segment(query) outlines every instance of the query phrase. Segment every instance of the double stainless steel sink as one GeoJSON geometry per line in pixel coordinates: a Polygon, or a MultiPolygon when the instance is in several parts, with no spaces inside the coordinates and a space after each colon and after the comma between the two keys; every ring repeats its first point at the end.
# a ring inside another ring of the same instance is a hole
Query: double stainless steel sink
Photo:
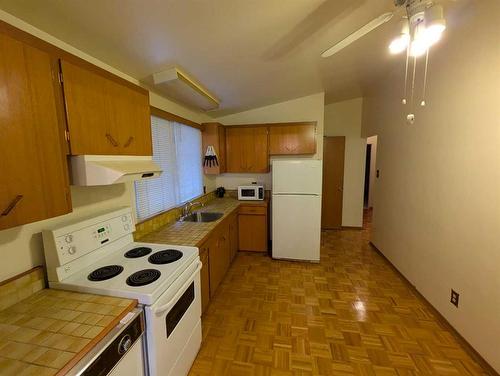
{"type": "Polygon", "coordinates": [[[215,221],[219,219],[223,216],[223,213],[217,212],[194,212],[192,213],[187,215],[183,217],[178,221],[183,222],[211,222],[215,221]]]}

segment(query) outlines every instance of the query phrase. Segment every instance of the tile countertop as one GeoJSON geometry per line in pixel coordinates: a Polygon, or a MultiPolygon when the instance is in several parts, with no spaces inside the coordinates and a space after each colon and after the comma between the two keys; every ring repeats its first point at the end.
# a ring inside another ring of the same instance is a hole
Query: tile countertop
{"type": "Polygon", "coordinates": [[[196,208],[192,211],[215,212],[222,212],[224,215],[219,220],[212,222],[197,223],[193,222],[174,222],[166,225],[150,233],[145,235],[137,240],[141,242],[158,243],[192,246],[200,246],[208,237],[210,233],[214,228],[242,205],[268,206],[269,201],[269,197],[262,201],[240,201],[234,198],[228,197],[223,198],[216,198],[208,203],[207,205],[201,208],[196,208]]]}
{"type": "Polygon", "coordinates": [[[63,375],[68,371],[89,351],[129,312],[134,309],[137,304],[135,300],[64,291],[52,289],[43,289],[1,311],[0,312],[0,375],[5,376],[21,376],[34,375],[38,376],[63,375]]]}

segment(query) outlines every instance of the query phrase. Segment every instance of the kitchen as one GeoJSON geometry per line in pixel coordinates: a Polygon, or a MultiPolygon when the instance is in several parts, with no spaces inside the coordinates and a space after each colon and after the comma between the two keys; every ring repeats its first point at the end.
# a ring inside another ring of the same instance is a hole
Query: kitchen
{"type": "MultiPolygon", "coordinates": [[[[363,301],[364,274],[383,262],[358,254],[357,244],[366,243],[362,199],[357,199],[365,166],[353,169],[353,140],[333,128],[328,114],[348,112],[360,127],[356,139],[358,149],[367,146],[361,131],[376,125],[365,125],[374,105],[369,97],[347,111],[351,97],[317,90],[295,92],[283,83],[285,95],[270,92],[259,99],[259,83],[242,90],[240,104],[213,79],[198,72],[195,79],[181,68],[164,62],[140,68],[130,51],[102,49],[105,44],[91,44],[98,32],[84,26],[93,11],[83,3],[44,6],[31,2],[2,1],[0,23],[4,117],[2,121],[2,172],[0,250],[5,261],[0,271],[0,323],[4,340],[0,344],[0,374],[202,375],[207,374],[315,374],[358,373],[366,360],[375,371],[409,368],[422,371],[419,354],[407,349],[411,365],[402,366],[394,357],[382,355],[354,326],[385,310],[406,316],[377,295],[363,301]],[[322,220],[324,137],[345,137],[345,170],[339,187],[342,230],[327,230],[322,220]],[[361,264],[348,255],[348,247],[354,247],[361,264]],[[68,18],[58,26],[53,20],[64,15],[68,18]],[[333,94],[342,100],[327,99],[333,94]]],[[[455,328],[438,329],[454,338],[463,335],[481,355],[462,339],[450,340],[449,347],[461,354],[460,363],[447,352],[440,354],[450,369],[478,373],[496,364],[490,349],[455,322],[455,328]]],[[[100,18],[117,10],[110,1],[93,25],[109,32],[111,42],[114,29],[124,31],[100,18]]],[[[299,2],[290,8],[290,19],[298,20],[314,6],[299,2]]],[[[371,280],[397,286],[404,277],[373,274],[371,280]]],[[[391,1],[382,6],[369,5],[364,11],[394,10],[391,1]]],[[[146,35],[140,32],[127,45],[143,46],[146,35]]],[[[408,307],[424,304],[425,298],[412,293],[408,307]]],[[[427,314],[453,321],[445,309],[427,314]]],[[[137,11],[137,21],[146,16],[130,3],[122,11],[137,11]]],[[[178,6],[179,15],[192,13],[194,5],[178,6]]],[[[433,81],[429,78],[429,106],[432,110],[433,81]]],[[[474,10],[486,17],[485,5],[474,10]]],[[[380,166],[388,161],[382,150],[380,166]]]]}

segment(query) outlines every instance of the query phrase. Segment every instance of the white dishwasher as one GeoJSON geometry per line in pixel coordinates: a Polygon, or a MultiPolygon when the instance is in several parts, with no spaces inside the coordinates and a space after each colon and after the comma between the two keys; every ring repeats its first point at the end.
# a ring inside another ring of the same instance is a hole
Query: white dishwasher
{"type": "Polygon", "coordinates": [[[144,313],[142,308],[137,308],[128,314],[88,353],[66,374],[70,376],[145,376],[144,349],[145,351],[143,338],[144,330],[144,313]]]}

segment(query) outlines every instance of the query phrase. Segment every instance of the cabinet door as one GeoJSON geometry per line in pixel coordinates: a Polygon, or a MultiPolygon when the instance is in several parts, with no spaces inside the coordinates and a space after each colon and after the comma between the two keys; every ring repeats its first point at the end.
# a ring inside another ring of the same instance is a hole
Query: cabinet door
{"type": "Polygon", "coordinates": [[[206,166],[205,164],[203,167],[205,174],[211,175],[225,173],[226,171],[226,142],[225,127],[218,123],[203,123],[204,129],[202,133],[202,140],[203,156],[206,152],[208,146],[212,146],[214,148],[218,158],[218,165],[206,166]]]}
{"type": "Polygon", "coordinates": [[[227,172],[237,172],[264,173],[269,171],[268,135],[267,127],[226,127],[227,172]]]}
{"type": "Polygon", "coordinates": [[[202,246],[200,249],[200,257],[202,264],[202,268],[200,273],[201,285],[201,294],[202,308],[202,312],[205,312],[210,300],[210,283],[209,260],[209,252],[207,246],[202,246]]]}
{"type": "Polygon", "coordinates": [[[224,126],[220,125],[218,127],[218,137],[219,141],[218,145],[219,149],[218,153],[219,161],[219,172],[224,174],[227,170],[226,148],[226,131],[224,126]]]}
{"type": "Polygon", "coordinates": [[[213,297],[218,287],[222,281],[227,271],[229,264],[229,252],[228,231],[228,227],[226,226],[217,229],[208,241],[209,249],[210,281],[210,297],[213,297]]]}
{"type": "Polygon", "coordinates": [[[316,153],[316,127],[315,123],[305,123],[307,124],[283,125],[271,125],[269,133],[270,153],[272,155],[289,155],[312,154],[316,153]]]}
{"type": "Polygon", "coordinates": [[[63,60],[61,64],[67,120],[70,133],[71,154],[76,155],[152,155],[152,147],[149,102],[147,92],[140,89],[135,90],[103,76],[98,73],[63,60]]]}
{"type": "Polygon", "coordinates": [[[232,262],[236,256],[239,247],[238,234],[238,217],[239,216],[235,215],[229,219],[229,239],[230,245],[230,262],[232,262]]]}
{"type": "Polygon", "coordinates": [[[239,234],[239,250],[247,251],[267,252],[267,241],[268,237],[267,232],[267,215],[240,214],[238,218],[239,234]]]}
{"type": "Polygon", "coordinates": [[[47,53],[22,43],[0,33],[0,85],[1,89],[0,102],[0,230],[64,214],[71,211],[71,205],[65,153],[63,149],[63,126],[60,122],[57,110],[58,91],[57,74],[57,65],[47,53]]]}

